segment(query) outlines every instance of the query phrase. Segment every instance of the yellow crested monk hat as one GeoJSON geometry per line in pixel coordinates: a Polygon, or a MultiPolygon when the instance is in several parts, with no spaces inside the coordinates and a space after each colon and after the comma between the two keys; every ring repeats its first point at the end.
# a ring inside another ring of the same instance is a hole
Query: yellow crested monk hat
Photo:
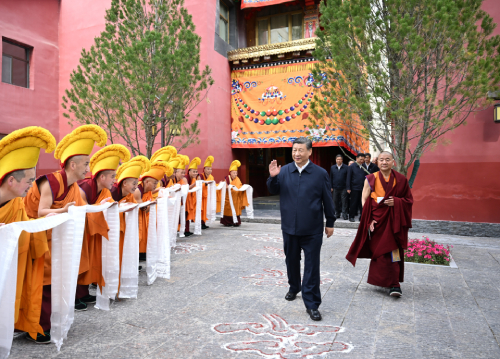
{"type": "Polygon", "coordinates": [[[193,169],[197,169],[198,167],[201,163],[201,159],[199,157],[195,157],[190,163],[188,169],[188,170],[193,169]]]}
{"type": "Polygon", "coordinates": [[[214,157],[212,156],[208,156],[206,160],[205,159],[204,167],[212,167],[214,161],[214,157]]]}
{"type": "Polygon", "coordinates": [[[150,177],[160,181],[163,177],[165,174],[168,178],[169,177],[173,174],[173,170],[172,166],[168,163],[163,161],[158,160],[156,161],[151,163],[151,168],[140,177],[142,181],[147,178],[150,177]]]}
{"type": "Polygon", "coordinates": [[[107,140],[107,135],[103,129],[96,125],[84,125],[77,128],[63,138],[59,143],[56,148],[54,155],[55,159],[59,159],[62,167],[70,157],[80,155],[90,155],[95,144],[102,148],[106,144],[107,140]]]}
{"type": "Polygon", "coordinates": [[[149,160],[144,156],[140,155],[134,157],[128,161],[119,166],[116,173],[116,181],[119,185],[124,179],[130,178],[134,178],[139,179],[143,173],[150,170],[151,164],[149,160]]]}
{"type": "Polygon", "coordinates": [[[171,146],[168,146],[161,148],[154,153],[151,157],[150,161],[152,162],[159,161],[163,161],[167,162],[171,159],[177,156],[177,151],[175,147],[171,146]]]}
{"type": "Polygon", "coordinates": [[[53,152],[56,146],[56,141],[53,135],[47,130],[40,127],[32,126],[14,131],[0,140],[0,181],[9,173],[19,170],[29,169],[35,167],[38,161],[41,148],[44,148],[46,153],[53,152]]]}
{"type": "Polygon", "coordinates": [[[90,170],[93,176],[96,176],[99,172],[107,170],[116,170],[120,164],[120,162],[126,162],[130,160],[130,153],[128,149],[124,146],[119,144],[113,144],[105,147],[100,150],[93,155],[90,161],[90,170]]]}
{"type": "Polygon", "coordinates": [[[233,171],[237,171],[240,166],[241,166],[241,162],[237,160],[234,160],[231,164],[229,170],[229,172],[233,171]]]}

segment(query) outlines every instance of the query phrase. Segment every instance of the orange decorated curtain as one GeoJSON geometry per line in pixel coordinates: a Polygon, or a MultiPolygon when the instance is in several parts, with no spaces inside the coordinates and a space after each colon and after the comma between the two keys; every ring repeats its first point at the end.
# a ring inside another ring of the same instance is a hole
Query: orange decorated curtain
{"type": "Polygon", "coordinates": [[[341,146],[354,153],[361,152],[368,146],[362,139],[353,138],[339,129],[323,124],[312,116],[310,112],[310,103],[327,80],[326,76],[319,82],[313,80],[312,71],[316,63],[312,61],[264,68],[232,71],[231,115],[232,148],[258,148],[291,147],[295,138],[303,136],[312,136],[314,147],[341,146]]]}
{"type": "Polygon", "coordinates": [[[241,0],[241,9],[257,7],[261,7],[279,4],[294,1],[296,0],[241,0]]]}

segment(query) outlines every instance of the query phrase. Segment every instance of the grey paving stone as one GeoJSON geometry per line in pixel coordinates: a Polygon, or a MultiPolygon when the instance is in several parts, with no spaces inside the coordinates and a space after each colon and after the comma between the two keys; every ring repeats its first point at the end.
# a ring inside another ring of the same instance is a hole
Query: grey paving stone
{"type": "MultiPolygon", "coordinates": [[[[239,228],[223,228],[216,224],[199,236],[182,239],[178,243],[193,243],[206,246],[206,250],[184,254],[172,254],[171,279],[159,279],[151,286],[147,286],[144,272],[140,273],[138,299],[113,302],[109,313],[92,308],[85,312],[75,313],[75,321],[59,353],[53,345],[42,346],[33,344],[24,338],[16,338],[13,343],[11,358],[255,358],[261,357],[257,351],[242,350],[232,351],[224,347],[230,343],[264,341],[279,342],[280,338],[267,332],[257,335],[247,331],[237,331],[222,335],[212,329],[218,323],[258,323],[265,327],[270,326],[263,315],[275,314],[288,324],[340,326],[345,331],[337,333],[322,333],[311,336],[297,334],[285,350],[297,347],[289,346],[301,341],[310,346],[326,343],[324,347],[339,348],[338,342],[353,345],[349,353],[333,351],[307,357],[312,358],[500,358],[500,239],[428,234],[431,239],[454,246],[452,253],[459,269],[405,265],[405,280],[402,284],[403,298],[389,298],[387,289],[366,284],[369,261],[361,258],[354,267],[344,259],[356,232],[341,232],[329,239],[324,239],[321,258],[321,268],[331,280],[321,286],[323,322],[313,322],[306,313],[301,295],[293,302],[284,301],[287,286],[260,286],[245,277],[260,273],[265,269],[286,270],[284,259],[259,257],[246,251],[272,247],[282,249],[282,243],[268,242],[250,239],[242,234],[282,236],[278,224],[245,223],[239,228]]],[[[284,352],[283,358],[294,359],[306,354],[296,353],[284,352]]]]}

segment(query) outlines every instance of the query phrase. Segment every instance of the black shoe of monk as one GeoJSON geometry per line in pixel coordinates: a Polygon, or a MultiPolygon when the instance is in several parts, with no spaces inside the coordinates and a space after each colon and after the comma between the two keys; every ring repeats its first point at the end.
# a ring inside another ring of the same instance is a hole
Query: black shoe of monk
{"type": "Polygon", "coordinates": [[[307,313],[309,314],[311,319],[314,321],[321,321],[322,319],[321,315],[319,311],[320,310],[314,309],[306,309],[307,313]]]}
{"type": "Polygon", "coordinates": [[[146,253],[139,253],[139,261],[146,261],[146,253]]]}
{"type": "Polygon", "coordinates": [[[286,295],[285,298],[288,301],[292,301],[296,299],[297,293],[294,293],[289,291],[286,295]]]}
{"type": "MultiPolygon", "coordinates": [[[[87,296],[80,298],[80,301],[84,303],[91,304],[97,303],[96,302],[96,296],[89,295],[85,295],[87,296]]],[[[76,304],[75,305],[76,307],[76,304]]]]}
{"type": "Polygon", "coordinates": [[[78,299],[76,299],[75,302],[75,311],[86,311],[87,309],[87,304],[78,299]]]}
{"type": "Polygon", "coordinates": [[[398,298],[402,296],[402,291],[400,287],[393,287],[391,288],[390,289],[390,296],[394,297],[398,297],[398,298]]]}
{"type": "Polygon", "coordinates": [[[34,339],[29,335],[26,337],[30,340],[36,343],[37,344],[50,344],[51,337],[50,335],[50,331],[44,332],[45,335],[39,334],[38,333],[36,339],[34,339]]]}
{"type": "Polygon", "coordinates": [[[202,230],[209,229],[209,226],[206,226],[206,224],[202,224],[201,228],[202,230]]]}
{"type": "Polygon", "coordinates": [[[191,232],[184,232],[185,237],[189,237],[190,236],[194,234],[191,232]]]}

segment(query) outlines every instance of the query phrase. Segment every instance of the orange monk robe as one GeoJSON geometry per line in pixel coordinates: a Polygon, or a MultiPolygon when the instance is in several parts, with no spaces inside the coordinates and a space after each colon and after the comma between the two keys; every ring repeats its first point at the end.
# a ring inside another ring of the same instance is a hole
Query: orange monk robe
{"type": "MultiPolygon", "coordinates": [[[[76,206],[87,205],[81,196],[79,185],[75,182],[68,188],[66,184],[66,173],[62,170],[40,178],[34,183],[24,200],[26,211],[29,218],[38,218],[38,212],[40,197],[40,193],[38,188],[38,184],[42,178],[47,178],[53,194],[56,193],[51,209],[58,209],[62,208],[67,204],[74,201],[76,206]]],[[[52,230],[47,230],[46,233],[48,247],[48,251],[45,255],[44,276],[43,285],[51,285],[51,246],[52,230]]],[[[79,275],[89,269],[89,261],[88,246],[86,238],[84,236],[82,247],[82,252],[79,271],[79,275]]],[[[39,234],[42,235],[43,231],[39,234]]]]}
{"type": "MultiPolygon", "coordinates": [[[[46,237],[28,233],[23,231],[19,237],[18,250],[18,264],[15,309],[15,329],[29,333],[32,338],[36,338],[37,333],[43,334],[43,330],[39,323],[41,308],[43,285],[44,261],[44,255],[48,250],[46,237]]],[[[0,208],[0,223],[7,224],[29,220],[25,210],[22,198],[18,197],[13,199],[0,208]]]]}
{"type": "MultiPolygon", "coordinates": [[[[148,230],[149,224],[149,211],[139,210],[139,253],[146,253],[147,247],[148,230]]],[[[142,201],[145,202],[155,200],[152,191],[144,193],[143,186],[141,182],[138,187],[141,192],[142,196],[142,201]]]]}
{"type": "MultiPolygon", "coordinates": [[[[186,202],[186,206],[185,209],[187,213],[186,218],[186,222],[191,220],[195,222],[196,216],[196,192],[192,192],[187,194],[186,202]]],[[[192,178],[191,180],[191,184],[195,184],[196,182],[196,178],[192,178]]]]}
{"type": "MultiPolygon", "coordinates": [[[[207,222],[208,220],[207,216],[208,194],[208,186],[205,184],[203,184],[202,189],[202,200],[201,217],[202,221],[207,222]]],[[[210,174],[205,180],[205,175],[203,174],[199,176],[204,180],[207,181],[214,181],[214,177],[210,174]]],[[[219,201],[220,203],[220,198],[219,201]]],[[[220,207],[219,210],[220,212],[220,207]]]]}
{"type": "Polygon", "coordinates": [[[221,211],[221,206],[222,190],[216,190],[216,213],[222,212],[221,211]]]}
{"type": "MultiPolygon", "coordinates": [[[[379,176],[382,175],[387,183],[389,181],[389,177],[384,177],[380,171],[374,173],[375,181],[375,185],[372,193],[371,194],[371,198],[373,198],[377,203],[377,197],[385,197],[386,192],[385,191],[379,176]]],[[[396,179],[394,179],[393,187],[396,186],[396,179]]]]}
{"type": "MultiPolygon", "coordinates": [[[[88,246],[86,251],[88,254],[89,270],[80,274],[78,278],[78,285],[88,285],[92,283],[98,283],[102,293],[102,289],[105,285],[104,277],[102,275],[102,243],[103,237],[107,240],[108,239],[109,227],[102,211],[97,213],[87,213],[84,234],[84,242],[86,242],[88,246]]],[[[88,198],[89,204],[95,204],[99,205],[103,200],[107,198],[111,201],[111,192],[106,188],[104,188],[95,201],[88,198]]]]}
{"type": "MultiPolygon", "coordinates": [[[[246,192],[240,191],[231,190],[232,198],[235,211],[236,212],[236,216],[240,216],[242,212],[242,209],[249,205],[246,195],[246,192]]],[[[223,216],[227,216],[232,217],[232,212],[228,194],[226,194],[223,216]]],[[[239,177],[237,177],[229,183],[233,185],[239,189],[243,186],[242,182],[240,181],[239,177]]],[[[230,176],[226,177],[226,182],[230,181],[230,176]]]]}

